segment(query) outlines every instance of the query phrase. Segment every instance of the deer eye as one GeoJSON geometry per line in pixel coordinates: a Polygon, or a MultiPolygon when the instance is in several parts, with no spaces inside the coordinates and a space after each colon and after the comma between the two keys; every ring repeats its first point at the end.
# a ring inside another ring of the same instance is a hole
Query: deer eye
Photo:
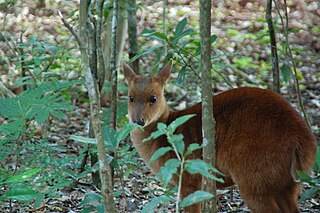
{"type": "Polygon", "coordinates": [[[129,96],[129,100],[132,104],[134,101],[134,100],[133,96],[129,96]]]}
{"type": "Polygon", "coordinates": [[[152,104],[155,104],[157,100],[157,97],[156,96],[152,96],[150,100],[151,105],[152,104]]]}

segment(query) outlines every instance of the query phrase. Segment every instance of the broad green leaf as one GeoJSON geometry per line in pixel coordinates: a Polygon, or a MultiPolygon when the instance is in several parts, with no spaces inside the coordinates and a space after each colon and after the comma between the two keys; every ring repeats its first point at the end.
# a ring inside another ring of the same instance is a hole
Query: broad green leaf
{"type": "Polygon", "coordinates": [[[118,134],[117,137],[117,146],[119,146],[119,143],[127,137],[132,130],[138,127],[140,127],[139,125],[132,123],[126,123],[118,134]]]}
{"type": "Polygon", "coordinates": [[[304,171],[297,171],[297,173],[300,178],[299,182],[300,181],[305,182],[309,182],[313,179],[304,171]]]}
{"type": "Polygon", "coordinates": [[[42,170],[39,168],[34,168],[36,169],[32,169],[25,172],[21,174],[12,176],[13,177],[8,178],[5,182],[6,183],[14,183],[21,182],[25,181],[29,179],[35,175],[42,170]]]}
{"type": "Polygon", "coordinates": [[[320,145],[317,150],[316,159],[316,163],[319,169],[320,169],[320,145]]]}
{"type": "Polygon", "coordinates": [[[140,57],[140,56],[145,55],[151,52],[155,51],[155,50],[163,47],[163,45],[157,45],[159,46],[155,46],[141,51],[130,60],[130,63],[134,62],[134,61],[140,57]]]}
{"type": "Polygon", "coordinates": [[[180,165],[180,161],[179,161],[176,159],[171,159],[167,161],[166,162],[163,167],[161,167],[159,172],[157,176],[164,182],[164,187],[167,187],[168,183],[171,181],[173,174],[177,173],[177,170],[180,165]]]}
{"type": "Polygon", "coordinates": [[[211,35],[211,36],[210,40],[211,44],[215,42],[217,38],[217,35],[211,35]]]}
{"type": "Polygon", "coordinates": [[[168,41],[169,40],[167,36],[168,35],[166,35],[163,33],[158,32],[154,30],[148,29],[144,29],[141,34],[141,35],[145,37],[150,38],[164,42],[168,41]]]}
{"type": "Polygon", "coordinates": [[[301,196],[301,200],[304,202],[305,201],[309,198],[313,197],[318,194],[320,193],[320,186],[313,186],[313,187],[305,191],[304,192],[301,196]]]}
{"type": "Polygon", "coordinates": [[[178,74],[178,76],[177,80],[178,84],[182,84],[184,81],[186,75],[186,71],[187,65],[186,65],[182,67],[178,74]]]}
{"type": "Polygon", "coordinates": [[[107,125],[103,127],[103,137],[108,150],[114,152],[114,151],[117,146],[117,132],[112,128],[107,125]]]}
{"type": "Polygon", "coordinates": [[[280,69],[281,71],[282,76],[284,81],[285,82],[287,83],[290,79],[292,75],[291,69],[289,63],[285,62],[285,64],[284,62],[280,69]]]}
{"type": "Polygon", "coordinates": [[[156,151],[154,153],[150,159],[148,163],[150,164],[159,158],[164,155],[168,152],[172,150],[174,150],[170,147],[162,147],[160,148],[156,151]]]}
{"type": "Polygon", "coordinates": [[[168,127],[168,131],[172,133],[173,134],[177,128],[186,122],[191,118],[195,116],[195,114],[189,114],[191,115],[186,115],[178,118],[171,123],[168,127]]]}
{"type": "Polygon", "coordinates": [[[19,201],[29,201],[33,199],[37,194],[36,192],[30,189],[22,188],[15,188],[8,190],[4,195],[0,197],[0,201],[7,199],[11,199],[19,201]]]}
{"type": "Polygon", "coordinates": [[[161,195],[161,196],[153,198],[150,202],[145,205],[142,210],[141,213],[147,213],[154,212],[154,209],[161,203],[165,203],[170,201],[171,200],[170,197],[169,197],[165,195],[161,195]]]}
{"type": "Polygon", "coordinates": [[[204,147],[196,143],[193,143],[189,145],[185,154],[185,156],[186,156],[192,153],[194,151],[202,148],[204,147]]]}
{"type": "Polygon", "coordinates": [[[157,129],[160,130],[165,130],[167,127],[167,125],[163,123],[158,123],[157,125],[157,129]]]}
{"type": "Polygon", "coordinates": [[[181,202],[180,205],[181,208],[186,207],[192,205],[196,203],[202,202],[202,201],[210,199],[214,197],[211,193],[202,190],[198,190],[184,198],[181,202]]]}
{"type": "Polygon", "coordinates": [[[195,159],[193,160],[187,160],[186,163],[185,170],[189,172],[191,174],[196,174],[198,173],[204,176],[212,179],[218,182],[224,183],[223,182],[225,181],[221,178],[219,178],[212,174],[211,174],[212,172],[215,173],[222,175],[224,175],[211,165],[200,159],[195,159]]]}
{"type": "Polygon", "coordinates": [[[186,30],[176,37],[174,37],[172,41],[173,43],[177,43],[179,40],[180,39],[183,37],[191,34],[195,32],[194,31],[193,29],[188,29],[186,30]]]}
{"type": "Polygon", "coordinates": [[[100,203],[102,202],[102,198],[101,194],[100,194],[93,192],[88,192],[85,194],[86,198],[85,199],[81,201],[79,205],[83,206],[84,205],[91,204],[100,203]]]}
{"type": "Polygon", "coordinates": [[[175,32],[174,38],[175,38],[179,37],[182,33],[188,21],[187,18],[182,19],[179,23],[178,23],[176,27],[175,32]]]}
{"type": "Polygon", "coordinates": [[[71,139],[77,142],[85,143],[90,144],[97,144],[96,139],[94,138],[89,138],[80,136],[72,135],[71,134],[70,139],[71,139]]]}
{"type": "Polygon", "coordinates": [[[156,131],[151,133],[151,135],[147,138],[143,139],[142,143],[143,142],[147,142],[152,139],[155,139],[161,136],[166,134],[166,131],[165,131],[167,128],[166,124],[160,123],[157,124],[157,128],[158,130],[156,131]]]}
{"type": "Polygon", "coordinates": [[[183,139],[185,137],[181,134],[176,134],[178,135],[172,135],[170,139],[169,138],[169,143],[171,143],[177,150],[180,155],[183,155],[184,150],[185,146],[183,139]]]}

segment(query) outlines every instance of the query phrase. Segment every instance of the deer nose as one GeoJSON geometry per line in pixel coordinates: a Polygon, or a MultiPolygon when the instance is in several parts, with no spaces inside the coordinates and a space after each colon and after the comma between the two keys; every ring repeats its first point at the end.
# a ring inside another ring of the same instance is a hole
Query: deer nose
{"type": "Polygon", "coordinates": [[[134,123],[139,124],[137,125],[144,126],[145,124],[144,119],[140,118],[136,118],[138,119],[134,119],[133,122],[134,123]]]}

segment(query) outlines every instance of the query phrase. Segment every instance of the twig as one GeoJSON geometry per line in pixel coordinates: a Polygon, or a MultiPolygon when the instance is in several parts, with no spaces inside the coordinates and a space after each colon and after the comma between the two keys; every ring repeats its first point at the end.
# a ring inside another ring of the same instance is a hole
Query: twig
{"type": "Polygon", "coordinates": [[[67,26],[67,28],[72,34],[76,39],[80,47],[83,46],[83,42],[81,40],[79,36],[67,21],[64,19],[62,14],[60,10],[58,10],[59,16],[60,16],[63,23],[66,28],[67,26]]]}
{"type": "Polygon", "coordinates": [[[309,127],[311,127],[305,110],[303,102],[301,97],[302,97],[301,91],[299,87],[299,81],[296,66],[290,46],[288,35],[288,25],[289,21],[288,17],[286,0],[284,0],[284,10],[286,22],[285,24],[284,21],[279,9],[278,4],[277,2],[276,4],[276,0],[274,0],[274,1],[276,8],[277,11],[280,18],[284,33],[286,43],[285,48],[285,52],[286,54],[289,58],[291,62],[293,67],[294,75],[295,86],[297,93],[299,105],[305,120],[305,121],[309,127]]]}

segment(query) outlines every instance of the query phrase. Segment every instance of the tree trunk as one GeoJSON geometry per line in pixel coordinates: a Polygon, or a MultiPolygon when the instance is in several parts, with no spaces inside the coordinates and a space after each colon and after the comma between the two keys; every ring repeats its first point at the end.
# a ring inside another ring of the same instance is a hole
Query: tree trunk
{"type": "MultiPolygon", "coordinates": [[[[215,167],[215,143],[214,139],[215,135],[215,121],[213,115],[212,92],[211,67],[211,43],[210,39],[211,35],[211,0],[200,0],[200,26],[201,48],[201,70],[202,92],[202,115],[203,143],[208,143],[203,149],[203,160],[208,163],[215,167]]],[[[206,200],[203,204],[203,212],[217,212],[216,203],[216,182],[208,178],[202,177],[202,186],[204,190],[209,192],[215,195],[213,199],[206,200]]]]}
{"type": "Polygon", "coordinates": [[[113,6],[112,25],[112,34],[111,38],[112,38],[110,67],[112,84],[111,108],[111,113],[110,126],[114,129],[116,129],[116,124],[117,104],[117,67],[116,60],[118,55],[117,54],[117,33],[118,13],[118,0],[114,0],[113,6]]]}
{"type": "MultiPolygon", "coordinates": [[[[132,59],[138,52],[137,32],[137,28],[136,11],[136,0],[131,0],[129,1],[128,2],[128,30],[129,50],[129,58],[132,59]]],[[[136,60],[130,64],[130,67],[134,70],[136,74],[139,74],[139,59],[136,60]]]]}
{"type": "MultiPolygon", "coordinates": [[[[110,68],[111,70],[110,63],[111,59],[112,33],[112,12],[110,12],[105,24],[104,25],[104,29],[102,37],[103,53],[104,60],[105,64],[105,80],[108,82],[106,90],[102,91],[102,105],[107,105],[111,98],[111,73],[110,68]]],[[[120,66],[120,64],[123,53],[125,42],[125,37],[128,29],[127,14],[127,7],[120,7],[118,14],[117,29],[116,36],[117,34],[116,57],[116,64],[117,70],[120,66]]],[[[118,5],[126,5],[126,0],[118,0],[118,5]]]]}
{"type": "Polygon", "coordinates": [[[84,0],[80,0],[80,24],[79,43],[85,76],[86,84],[88,91],[90,103],[90,113],[91,117],[92,125],[97,142],[98,155],[100,171],[101,183],[101,192],[103,200],[104,212],[116,212],[114,202],[113,189],[110,165],[107,158],[106,148],[105,145],[101,130],[100,119],[100,115],[99,92],[97,83],[94,78],[89,64],[88,45],[87,23],[88,15],[88,1],[84,0]]]}
{"type": "Polygon", "coordinates": [[[280,93],[280,75],[278,58],[277,49],[277,45],[275,32],[273,24],[272,15],[272,0],[267,0],[266,20],[268,24],[269,33],[271,46],[272,67],[273,79],[273,91],[280,93]]]}

